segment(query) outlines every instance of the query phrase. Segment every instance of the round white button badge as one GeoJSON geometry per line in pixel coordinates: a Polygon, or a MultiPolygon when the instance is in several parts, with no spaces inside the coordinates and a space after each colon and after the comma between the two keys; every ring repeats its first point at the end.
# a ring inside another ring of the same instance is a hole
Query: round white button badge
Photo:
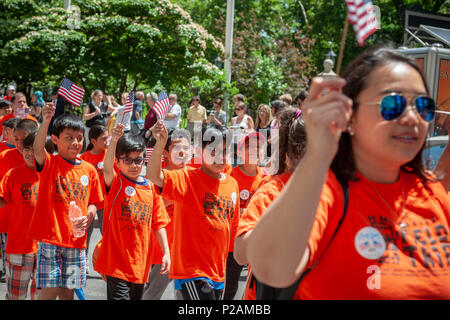
{"type": "Polygon", "coordinates": [[[382,235],[376,228],[370,227],[365,227],[360,229],[356,235],[354,241],[355,248],[358,253],[363,257],[370,260],[375,260],[381,258],[384,253],[386,249],[386,244],[384,239],[382,235]]]}
{"type": "Polygon", "coordinates": [[[136,194],[136,190],[132,187],[131,186],[127,186],[125,189],[126,196],[127,195],[131,197],[135,195],[136,194]]]}

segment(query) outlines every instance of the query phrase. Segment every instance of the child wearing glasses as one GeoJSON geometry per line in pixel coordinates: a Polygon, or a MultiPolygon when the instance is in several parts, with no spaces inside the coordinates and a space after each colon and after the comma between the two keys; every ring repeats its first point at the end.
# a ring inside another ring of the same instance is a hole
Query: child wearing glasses
{"type": "Polygon", "coordinates": [[[372,48],[352,61],[339,79],[314,78],[308,97],[302,109],[306,124],[307,146],[305,155],[276,201],[266,211],[248,238],[247,253],[255,278],[268,285],[279,288],[296,284],[297,289],[292,299],[450,299],[450,250],[449,235],[450,213],[448,189],[438,178],[425,172],[422,162],[422,151],[435,107],[422,72],[412,60],[394,51],[383,48],[372,48]],[[344,193],[339,184],[340,179],[348,182],[348,207],[343,221],[333,240],[329,241],[344,210],[344,193]],[[296,283],[304,271],[312,265],[316,266],[302,279],[300,284],[296,283]],[[322,96],[323,89],[329,92],[322,96]]]}
{"type": "Polygon", "coordinates": [[[65,114],[57,117],[53,123],[52,140],[57,147],[58,154],[54,155],[47,153],[45,148],[48,129],[56,108],[51,104],[47,104],[42,111],[43,121],[37,133],[33,146],[36,168],[39,178],[39,189],[36,205],[28,233],[28,237],[39,241],[37,264],[36,286],[41,289],[38,299],[51,300],[58,299],[73,300],[74,289],[80,289],[86,285],[86,259],[85,255],[86,241],[86,233],[79,237],[75,236],[73,228],[85,231],[94,219],[98,205],[104,200],[97,171],[92,165],[78,158],[83,146],[85,125],[82,120],[72,114],[65,114]],[[75,202],[81,211],[82,217],[73,226],[69,218],[70,202],[75,202]]]}
{"type": "Polygon", "coordinates": [[[168,273],[170,266],[170,255],[165,227],[170,221],[164,206],[163,200],[155,191],[154,185],[140,175],[145,158],[145,143],[142,137],[128,134],[123,135],[124,125],[119,123],[112,131],[111,141],[105,156],[103,175],[107,193],[104,209],[103,228],[103,234],[95,263],[95,270],[106,277],[108,300],[138,300],[142,299],[145,284],[148,280],[151,266],[150,243],[151,233],[155,233],[163,252],[161,272],[168,273]],[[120,171],[116,173],[114,169],[115,161],[120,171]]]}
{"type": "Polygon", "coordinates": [[[236,180],[227,174],[222,173],[226,163],[228,144],[228,132],[224,127],[216,125],[204,126],[202,130],[202,163],[200,168],[192,170],[185,169],[175,170],[161,170],[161,157],[168,138],[168,133],[162,122],[158,121],[153,131],[156,143],[147,166],[147,177],[159,187],[158,191],[163,198],[174,202],[173,237],[173,245],[171,249],[171,254],[173,263],[169,275],[174,281],[177,299],[188,300],[221,300],[223,296],[225,276],[225,267],[231,241],[234,237],[239,220],[239,189],[236,180]]]}

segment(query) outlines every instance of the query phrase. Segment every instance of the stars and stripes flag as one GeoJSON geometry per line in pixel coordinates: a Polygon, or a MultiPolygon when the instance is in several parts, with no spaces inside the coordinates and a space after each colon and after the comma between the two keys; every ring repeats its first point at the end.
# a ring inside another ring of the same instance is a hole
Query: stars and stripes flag
{"type": "Polygon", "coordinates": [[[78,86],[70,80],[68,78],[64,78],[62,81],[57,93],[58,94],[74,105],[80,107],[82,102],[85,90],[84,88],[78,86]]]}
{"type": "Polygon", "coordinates": [[[124,114],[131,112],[132,112],[135,99],[134,91],[131,91],[128,95],[128,97],[124,107],[124,114]]]}
{"type": "Polygon", "coordinates": [[[353,26],[359,46],[363,46],[365,39],[372,35],[375,31],[379,29],[379,25],[376,16],[374,7],[370,0],[345,0],[348,8],[348,14],[347,18],[349,22],[353,24],[353,26]]]}
{"type": "Polygon", "coordinates": [[[145,161],[147,164],[149,160],[152,152],[153,150],[153,148],[149,147],[147,148],[146,149],[146,154],[145,161]]]}
{"type": "Polygon", "coordinates": [[[131,117],[131,112],[132,112],[135,99],[135,96],[134,91],[131,91],[128,95],[126,103],[125,103],[122,115],[122,118],[120,123],[124,124],[129,121],[129,120],[131,117]]]}
{"type": "Polygon", "coordinates": [[[170,109],[170,105],[169,98],[165,90],[162,90],[157,102],[155,103],[154,107],[153,107],[157,115],[158,120],[164,120],[170,109]]]}

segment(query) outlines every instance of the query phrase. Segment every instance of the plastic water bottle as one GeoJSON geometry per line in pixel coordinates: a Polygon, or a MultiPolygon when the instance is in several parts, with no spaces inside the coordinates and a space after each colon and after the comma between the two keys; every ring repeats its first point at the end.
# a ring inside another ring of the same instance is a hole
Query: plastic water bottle
{"type": "Polygon", "coordinates": [[[85,235],[85,231],[75,227],[75,225],[78,221],[82,219],[82,215],[81,210],[76,204],[74,200],[70,202],[69,213],[69,218],[72,224],[72,228],[74,236],[74,237],[79,238],[77,237],[82,237],[85,235]]]}

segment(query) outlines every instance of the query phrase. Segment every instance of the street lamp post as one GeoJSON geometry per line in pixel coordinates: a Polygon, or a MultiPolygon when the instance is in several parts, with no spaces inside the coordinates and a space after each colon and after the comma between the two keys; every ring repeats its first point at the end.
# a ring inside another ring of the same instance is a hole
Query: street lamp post
{"type": "MultiPolygon", "coordinates": [[[[234,0],[227,0],[227,8],[226,23],[225,46],[225,52],[224,69],[227,83],[231,83],[231,59],[232,55],[233,33],[234,9],[234,0]]],[[[229,105],[229,98],[228,93],[229,92],[225,91],[224,96],[224,110],[226,113],[228,119],[229,105]]]]}

